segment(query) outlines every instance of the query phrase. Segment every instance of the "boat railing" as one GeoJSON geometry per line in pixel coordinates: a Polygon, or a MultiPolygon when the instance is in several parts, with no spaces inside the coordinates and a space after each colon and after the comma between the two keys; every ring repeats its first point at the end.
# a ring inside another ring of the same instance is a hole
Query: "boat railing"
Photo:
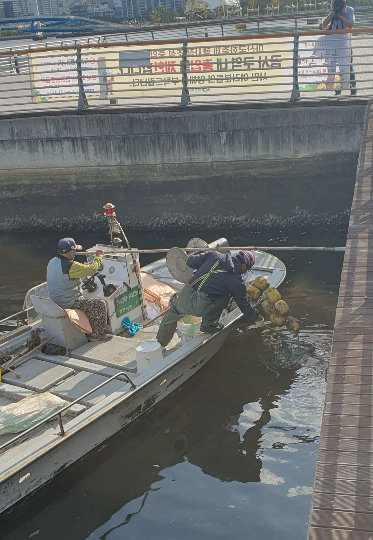
{"type": "Polygon", "coordinates": [[[119,372],[102,383],[98,385],[75,400],[62,408],[57,412],[50,415],[48,417],[14,437],[7,442],[0,446],[0,453],[35,430],[54,418],[58,418],[60,430],[58,434],[62,437],[66,435],[66,431],[63,422],[62,417],[62,413],[66,411],[74,405],[78,403],[85,398],[96,391],[115,379],[123,375],[131,385],[131,391],[137,387],[130,377],[126,372],[122,371],[123,372],[119,372]]]}
{"type": "Polygon", "coordinates": [[[3,319],[0,320],[0,329],[1,331],[1,326],[13,326],[17,328],[21,326],[26,325],[28,324],[27,319],[28,312],[32,309],[34,308],[31,306],[7,317],[3,319]]]}

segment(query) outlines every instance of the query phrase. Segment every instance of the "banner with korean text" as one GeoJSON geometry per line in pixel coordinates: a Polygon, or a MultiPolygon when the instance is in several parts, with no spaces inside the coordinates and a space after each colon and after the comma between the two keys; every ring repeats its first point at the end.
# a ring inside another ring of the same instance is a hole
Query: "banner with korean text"
{"type": "MultiPolygon", "coordinates": [[[[186,67],[188,76],[188,87],[191,94],[197,92],[211,95],[280,92],[290,92],[292,87],[293,38],[263,38],[239,43],[233,39],[230,43],[218,41],[188,46],[188,51],[186,67]]],[[[82,61],[83,83],[87,97],[104,99],[113,98],[132,98],[170,95],[181,96],[182,80],[182,46],[159,44],[152,42],[147,46],[113,46],[82,51],[82,61]]],[[[35,101],[48,101],[66,99],[77,99],[78,89],[76,67],[76,57],[70,53],[46,52],[30,54],[31,84],[35,101]]]]}
{"type": "Polygon", "coordinates": [[[350,34],[335,34],[330,36],[325,35],[309,39],[302,38],[299,43],[298,77],[299,87],[300,91],[331,90],[342,90],[347,89],[349,82],[349,75],[352,58],[350,34]]]}

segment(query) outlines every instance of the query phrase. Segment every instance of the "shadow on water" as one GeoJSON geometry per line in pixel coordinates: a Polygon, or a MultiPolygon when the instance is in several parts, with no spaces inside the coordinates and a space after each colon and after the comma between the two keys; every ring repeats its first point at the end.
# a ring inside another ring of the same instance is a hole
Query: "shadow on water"
{"type": "Polygon", "coordinates": [[[156,407],[152,412],[109,440],[88,457],[61,474],[52,485],[28,501],[2,524],[2,540],[18,540],[29,538],[34,532],[37,540],[79,540],[91,538],[102,540],[137,538],[206,538],[207,534],[217,538],[226,538],[228,534],[238,539],[251,538],[299,540],[305,536],[313,479],[318,425],[320,421],[327,355],[320,357],[320,351],[328,352],[331,337],[325,334],[323,343],[317,342],[310,355],[285,363],[278,352],[282,345],[277,338],[254,336],[233,335],[215,358],[172,396],[156,407]],[[311,413],[307,409],[310,405],[303,400],[314,401],[311,413]],[[310,387],[304,392],[305,379],[310,387]]]}
{"type": "MultiPolygon", "coordinates": [[[[303,348],[267,333],[235,331],[225,345],[213,359],[180,389],[122,432],[114,436],[87,457],[57,476],[53,483],[17,508],[1,525],[1,540],[20,540],[32,538],[39,540],[116,540],[145,539],[180,540],[234,537],[238,540],[305,540],[308,520],[325,388],[325,381],[343,257],[341,253],[301,252],[275,253],[286,263],[287,275],[280,292],[303,324],[303,348]]],[[[0,236],[0,249],[7,252],[9,264],[2,272],[0,287],[0,315],[5,316],[21,308],[24,294],[29,288],[45,280],[45,268],[62,233],[53,232],[22,236],[9,234],[0,236]]],[[[193,235],[211,241],[220,236],[227,236],[231,244],[345,245],[344,231],[314,231],[304,237],[299,233],[232,234],[223,230],[206,233],[196,230],[188,233],[130,236],[130,242],[139,247],[184,245],[193,235]]],[[[69,231],[85,248],[97,242],[106,243],[105,233],[76,233],[69,231]]],[[[142,257],[143,265],[157,257],[142,257]]]]}

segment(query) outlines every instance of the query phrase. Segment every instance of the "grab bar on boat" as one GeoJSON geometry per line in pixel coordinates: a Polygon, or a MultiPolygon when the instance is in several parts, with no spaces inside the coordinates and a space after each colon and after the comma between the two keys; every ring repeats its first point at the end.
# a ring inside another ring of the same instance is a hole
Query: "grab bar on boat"
{"type": "Polygon", "coordinates": [[[16,318],[17,324],[19,321],[19,317],[17,316],[24,314],[31,309],[32,309],[32,306],[28,308],[26,308],[16,313],[5,318],[1,320],[0,321],[0,325],[7,321],[12,320],[16,318]]]}
{"type": "Polygon", "coordinates": [[[98,385],[94,388],[75,400],[59,410],[58,412],[54,413],[46,418],[10,440],[6,443],[0,446],[0,453],[6,448],[44,424],[48,421],[56,417],[58,417],[59,424],[60,428],[59,436],[64,436],[66,433],[63,424],[62,417],[62,413],[86,397],[118,377],[122,375],[126,377],[128,381],[131,385],[131,391],[137,387],[132,380],[126,372],[119,372],[104,382],[98,385]]]}

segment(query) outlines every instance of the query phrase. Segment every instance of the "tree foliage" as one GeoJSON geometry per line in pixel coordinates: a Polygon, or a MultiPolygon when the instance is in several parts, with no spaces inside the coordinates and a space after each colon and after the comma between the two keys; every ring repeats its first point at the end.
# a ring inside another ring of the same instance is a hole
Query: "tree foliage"
{"type": "Polygon", "coordinates": [[[171,10],[166,10],[165,8],[161,6],[157,6],[150,14],[150,19],[152,23],[161,23],[174,22],[177,15],[178,14],[171,10]]]}

